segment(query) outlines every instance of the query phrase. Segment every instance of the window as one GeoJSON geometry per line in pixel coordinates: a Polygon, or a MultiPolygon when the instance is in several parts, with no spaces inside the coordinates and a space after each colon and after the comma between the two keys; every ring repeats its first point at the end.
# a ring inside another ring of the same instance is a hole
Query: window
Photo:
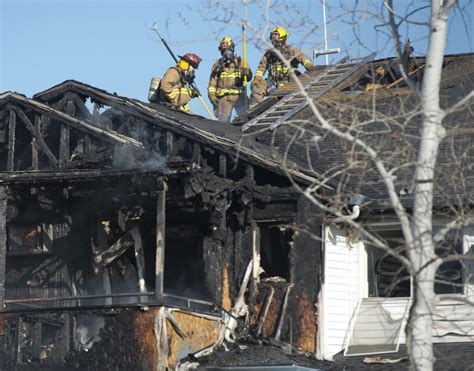
{"type": "MultiPolygon", "coordinates": [[[[367,244],[368,266],[368,276],[369,296],[374,297],[410,297],[410,278],[406,269],[396,257],[374,246],[368,242],[367,244]]],[[[380,230],[382,231],[373,232],[395,252],[402,255],[406,255],[403,236],[401,231],[397,230],[380,230]]]]}
{"type": "Polygon", "coordinates": [[[288,281],[290,278],[290,274],[289,255],[292,242],[293,234],[292,230],[282,225],[274,223],[257,223],[260,230],[260,244],[261,266],[264,271],[262,278],[279,277],[288,281]]]}
{"type": "MultiPolygon", "coordinates": [[[[464,283],[463,277],[465,274],[465,268],[463,260],[444,262],[437,270],[435,278],[435,294],[462,294],[464,291],[464,283]]],[[[463,230],[452,230],[447,235],[443,241],[436,247],[436,254],[441,257],[456,255],[462,256],[463,252],[463,230]]],[[[439,227],[434,227],[434,235],[439,229],[439,227]]]]}
{"type": "Polygon", "coordinates": [[[209,247],[205,249],[205,243],[210,241],[208,228],[208,216],[195,213],[173,212],[171,209],[167,216],[165,251],[164,284],[164,290],[165,294],[176,295],[189,298],[202,299],[206,300],[210,298],[206,283],[204,251],[213,251],[209,247]]]}

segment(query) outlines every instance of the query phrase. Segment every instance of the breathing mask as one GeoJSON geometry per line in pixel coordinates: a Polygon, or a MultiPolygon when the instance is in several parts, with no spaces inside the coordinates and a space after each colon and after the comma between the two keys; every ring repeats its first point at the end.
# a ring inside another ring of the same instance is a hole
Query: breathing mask
{"type": "Polygon", "coordinates": [[[234,53],[233,49],[229,48],[228,48],[221,50],[221,54],[224,60],[229,63],[230,62],[234,59],[234,53]]]}
{"type": "Polygon", "coordinates": [[[185,75],[188,82],[193,82],[195,78],[195,69],[190,65],[188,69],[185,71],[185,75]]]}

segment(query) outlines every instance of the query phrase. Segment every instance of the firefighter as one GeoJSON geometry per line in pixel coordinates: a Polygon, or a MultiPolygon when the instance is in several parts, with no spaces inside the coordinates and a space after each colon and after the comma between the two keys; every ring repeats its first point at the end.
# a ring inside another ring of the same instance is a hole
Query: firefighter
{"type": "Polygon", "coordinates": [[[177,56],[180,58],[176,66],[171,67],[168,69],[160,83],[160,101],[173,108],[191,114],[188,103],[192,98],[200,96],[200,93],[197,88],[192,88],[188,86],[193,83],[195,75],[195,69],[197,69],[201,61],[200,57],[193,53],[187,53],[182,56],[177,56]]]}
{"type": "MultiPolygon", "coordinates": [[[[271,48],[266,51],[261,60],[257,69],[254,80],[251,85],[251,91],[250,108],[263,101],[264,97],[274,90],[279,88],[289,81],[289,69],[271,48]],[[268,77],[266,80],[262,78],[268,70],[268,77]]],[[[271,32],[269,37],[273,47],[279,51],[290,63],[293,68],[297,69],[300,63],[304,66],[307,71],[315,70],[315,66],[311,62],[309,58],[296,47],[287,44],[288,33],[283,27],[277,26],[271,32]]]]}
{"type": "Polygon", "coordinates": [[[222,57],[216,61],[212,67],[208,87],[208,96],[218,120],[225,122],[230,122],[232,111],[234,107],[238,116],[246,112],[246,100],[248,99],[243,88],[243,80],[245,75],[249,82],[252,77],[252,72],[248,66],[243,66],[241,59],[234,53],[235,45],[230,37],[223,37],[219,44],[218,50],[220,51],[222,57]]]}

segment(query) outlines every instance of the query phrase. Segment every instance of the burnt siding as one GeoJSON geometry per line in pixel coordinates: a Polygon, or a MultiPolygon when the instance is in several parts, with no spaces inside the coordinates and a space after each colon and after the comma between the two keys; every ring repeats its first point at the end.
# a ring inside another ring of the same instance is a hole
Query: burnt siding
{"type": "Polygon", "coordinates": [[[294,285],[292,289],[288,307],[289,317],[293,326],[293,343],[299,346],[308,352],[316,353],[317,323],[317,315],[315,306],[321,285],[320,279],[321,271],[321,241],[316,238],[320,235],[320,228],[321,222],[316,211],[305,197],[300,196],[297,207],[298,211],[296,221],[297,225],[305,226],[309,233],[303,232],[297,232],[294,238],[294,243],[292,256],[293,280],[294,285]]]}

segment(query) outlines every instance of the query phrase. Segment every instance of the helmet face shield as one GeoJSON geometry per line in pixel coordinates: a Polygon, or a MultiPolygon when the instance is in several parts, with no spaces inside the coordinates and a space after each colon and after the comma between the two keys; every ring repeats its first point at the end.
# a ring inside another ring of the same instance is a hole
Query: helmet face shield
{"type": "Polygon", "coordinates": [[[288,35],[285,29],[281,27],[278,26],[274,28],[270,34],[270,40],[272,44],[275,48],[280,48],[285,45],[288,35]]]}
{"type": "Polygon", "coordinates": [[[227,49],[231,49],[233,52],[235,45],[230,37],[225,37],[220,41],[218,49],[223,55],[223,51],[227,49]]]}
{"type": "Polygon", "coordinates": [[[229,61],[233,60],[234,56],[234,52],[233,49],[224,49],[220,51],[223,58],[227,61],[229,61]]]}
{"type": "Polygon", "coordinates": [[[188,82],[193,82],[195,78],[195,69],[191,66],[189,66],[189,67],[185,72],[186,77],[188,82]]]}
{"type": "Polygon", "coordinates": [[[189,68],[193,68],[189,65],[191,64],[186,60],[182,58],[181,58],[178,63],[179,67],[183,70],[185,71],[189,69],[189,68]]]}

